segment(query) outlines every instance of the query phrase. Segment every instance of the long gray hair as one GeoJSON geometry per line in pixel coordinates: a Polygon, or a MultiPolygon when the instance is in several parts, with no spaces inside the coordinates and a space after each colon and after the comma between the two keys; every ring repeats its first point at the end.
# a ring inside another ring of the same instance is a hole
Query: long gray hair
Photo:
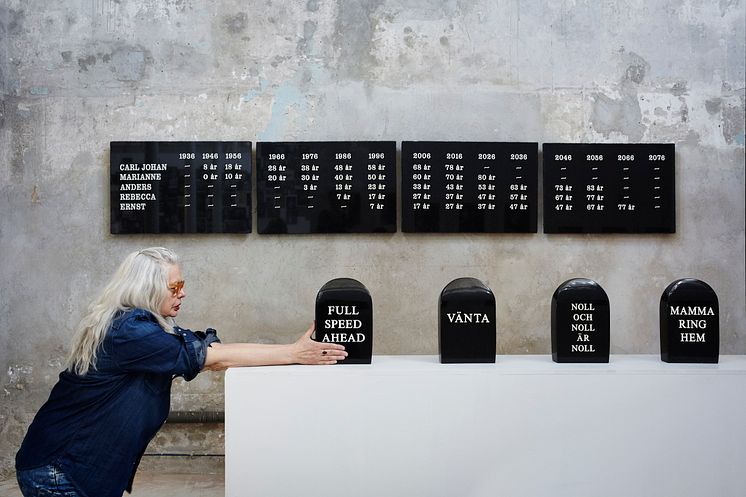
{"type": "Polygon", "coordinates": [[[149,310],[166,332],[173,332],[173,319],[162,317],[159,311],[161,305],[168,294],[168,275],[170,266],[178,264],[178,258],[169,248],[153,247],[131,253],[126,257],[100,295],[91,304],[86,315],[81,321],[73,338],[72,349],[67,361],[67,369],[79,375],[85,375],[91,367],[95,370],[98,350],[117,312],[137,308],[149,310]]]}

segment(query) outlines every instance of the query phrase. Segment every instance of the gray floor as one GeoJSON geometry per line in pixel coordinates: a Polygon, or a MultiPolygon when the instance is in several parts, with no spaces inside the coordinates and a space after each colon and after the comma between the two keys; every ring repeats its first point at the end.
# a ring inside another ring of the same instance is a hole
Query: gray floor
{"type": "MultiPolygon", "coordinates": [[[[132,497],[224,497],[224,476],[220,474],[197,475],[193,474],[155,473],[138,473],[133,488],[132,497]]],[[[15,480],[0,481],[0,497],[22,497],[15,480]]],[[[124,493],[125,496],[131,495],[124,493]]]]}

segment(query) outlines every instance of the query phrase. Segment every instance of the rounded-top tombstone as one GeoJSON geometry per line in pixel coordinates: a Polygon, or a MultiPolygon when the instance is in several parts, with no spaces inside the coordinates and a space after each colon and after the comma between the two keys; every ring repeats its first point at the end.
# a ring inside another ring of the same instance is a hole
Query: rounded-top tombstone
{"type": "Polygon", "coordinates": [[[664,362],[675,363],[717,363],[719,359],[719,305],[716,293],[708,284],[698,279],[686,278],[674,281],[666,288],[661,297],[660,304],[660,326],[661,358],[664,362]]]}
{"type": "Polygon", "coordinates": [[[372,299],[366,287],[358,281],[350,278],[336,278],[324,284],[317,294],[315,311],[316,321],[315,340],[320,342],[337,343],[344,345],[349,356],[339,364],[370,364],[372,358],[373,316],[372,299]]]}
{"type": "Polygon", "coordinates": [[[439,301],[439,346],[441,363],[494,363],[496,354],[496,326],[495,322],[496,312],[495,298],[491,290],[480,280],[473,278],[458,278],[449,283],[441,293],[439,301]]]}
{"type": "Polygon", "coordinates": [[[552,298],[551,315],[551,328],[552,358],[556,363],[600,363],[609,361],[610,331],[609,299],[601,286],[593,280],[582,278],[575,278],[564,282],[555,291],[552,298]]]}

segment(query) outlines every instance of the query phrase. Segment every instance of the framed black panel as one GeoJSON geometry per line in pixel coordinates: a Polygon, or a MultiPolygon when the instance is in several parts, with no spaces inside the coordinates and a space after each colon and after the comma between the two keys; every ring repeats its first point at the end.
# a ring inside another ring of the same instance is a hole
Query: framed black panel
{"type": "Polygon", "coordinates": [[[251,229],[251,142],[110,142],[110,230],[112,234],[158,233],[249,233],[251,229]]]}
{"type": "Polygon", "coordinates": [[[543,144],[544,226],[544,233],[674,233],[676,229],[675,216],[675,144],[543,144]]]}
{"type": "Polygon", "coordinates": [[[537,199],[538,143],[446,142],[404,141],[402,145],[402,231],[407,232],[453,233],[458,232],[533,233],[537,231],[537,199]]]}
{"type": "Polygon", "coordinates": [[[257,192],[258,230],[259,234],[350,233],[392,233],[396,231],[396,145],[394,141],[362,142],[257,142],[257,192]]]}

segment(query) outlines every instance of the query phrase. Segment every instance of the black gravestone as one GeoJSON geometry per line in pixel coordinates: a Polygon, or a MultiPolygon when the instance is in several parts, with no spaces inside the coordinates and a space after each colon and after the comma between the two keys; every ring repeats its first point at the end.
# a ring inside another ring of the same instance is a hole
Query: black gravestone
{"type": "Polygon", "coordinates": [[[441,293],[439,303],[439,346],[441,363],[494,363],[496,354],[496,308],[494,294],[484,283],[474,278],[457,278],[448,284],[441,293]]]}
{"type": "Polygon", "coordinates": [[[321,342],[343,344],[349,355],[341,364],[371,364],[372,355],[373,323],[372,300],[370,294],[364,285],[356,280],[348,278],[338,278],[328,282],[319,290],[316,300],[316,327],[315,340],[321,342]]]}
{"type": "Polygon", "coordinates": [[[575,278],[562,283],[553,294],[551,312],[551,329],[552,357],[555,363],[609,363],[610,331],[609,300],[603,288],[597,282],[583,278],[575,278]]]}
{"type": "Polygon", "coordinates": [[[660,303],[660,320],[661,358],[664,362],[675,363],[717,363],[719,358],[719,308],[717,296],[713,289],[706,283],[697,279],[685,278],[673,282],[663,292],[660,303]]]}

